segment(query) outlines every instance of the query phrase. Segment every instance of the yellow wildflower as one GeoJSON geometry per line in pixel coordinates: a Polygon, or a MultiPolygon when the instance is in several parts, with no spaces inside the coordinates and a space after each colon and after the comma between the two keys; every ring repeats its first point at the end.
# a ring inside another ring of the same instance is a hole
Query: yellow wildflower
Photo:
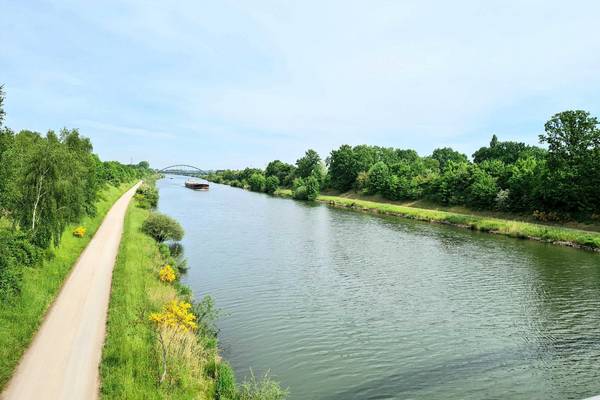
{"type": "Polygon", "coordinates": [[[197,329],[196,316],[191,312],[192,304],[183,301],[173,300],[163,306],[162,312],[154,313],[150,313],[149,320],[152,322],[158,327],[171,328],[175,328],[176,330],[193,331],[197,329]]]}
{"type": "Polygon", "coordinates": [[[164,282],[168,282],[169,283],[175,281],[176,277],[175,271],[174,270],[171,266],[167,264],[159,271],[159,279],[164,282]]]}
{"type": "Polygon", "coordinates": [[[73,235],[80,238],[84,236],[86,232],[86,228],[85,227],[79,226],[73,231],[73,235]]]}

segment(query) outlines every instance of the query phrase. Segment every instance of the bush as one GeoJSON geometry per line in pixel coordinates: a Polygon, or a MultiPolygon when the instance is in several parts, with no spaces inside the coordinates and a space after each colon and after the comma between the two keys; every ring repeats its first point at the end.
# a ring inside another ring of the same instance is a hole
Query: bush
{"type": "Polygon", "coordinates": [[[147,209],[152,208],[156,208],[158,204],[159,194],[157,189],[153,186],[144,183],[138,187],[135,197],[137,199],[139,207],[147,209]]]}
{"type": "Polygon", "coordinates": [[[253,173],[248,180],[248,184],[251,191],[259,192],[263,192],[265,189],[266,179],[264,175],[260,173],[253,173]]]}
{"type": "Polygon", "coordinates": [[[150,236],[160,243],[169,240],[180,241],[183,237],[184,231],[180,224],[175,220],[163,214],[157,213],[152,213],[142,225],[142,231],[150,236]]]}
{"type": "Polygon", "coordinates": [[[174,270],[171,266],[167,264],[159,271],[159,279],[163,282],[170,283],[176,280],[176,275],[174,270]]]}
{"type": "Polygon", "coordinates": [[[266,373],[262,380],[257,380],[253,374],[252,374],[251,378],[243,383],[240,387],[238,398],[240,400],[284,400],[288,394],[287,390],[282,389],[278,383],[270,379],[270,378],[266,373]]]}
{"type": "Polygon", "coordinates": [[[22,271],[24,267],[36,265],[41,259],[43,254],[42,250],[29,242],[24,234],[7,230],[0,230],[0,300],[4,301],[14,296],[19,294],[21,287],[22,271]]]}
{"type": "Polygon", "coordinates": [[[222,362],[216,365],[216,369],[215,400],[236,400],[237,397],[236,392],[236,387],[235,376],[233,371],[229,364],[225,362],[222,362]]]}
{"type": "Polygon", "coordinates": [[[307,190],[306,186],[299,186],[293,190],[293,198],[299,200],[307,200],[307,190]]]}
{"type": "Polygon", "coordinates": [[[316,177],[311,175],[311,176],[306,179],[306,200],[311,201],[315,201],[318,196],[320,192],[320,183],[316,177]]]}
{"type": "Polygon", "coordinates": [[[389,176],[390,174],[388,166],[383,162],[381,161],[376,163],[369,169],[367,177],[366,185],[367,191],[371,194],[379,193],[383,193],[386,189],[389,181],[389,176]]]}
{"type": "Polygon", "coordinates": [[[274,176],[270,176],[266,178],[265,185],[265,192],[271,194],[275,193],[275,192],[279,186],[280,181],[279,181],[278,177],[274,176]]]}

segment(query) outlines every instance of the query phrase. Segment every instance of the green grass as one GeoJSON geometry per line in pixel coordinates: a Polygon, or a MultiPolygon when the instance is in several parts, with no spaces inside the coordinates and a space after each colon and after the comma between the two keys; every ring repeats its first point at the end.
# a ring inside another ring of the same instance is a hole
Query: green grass
{"type": "Polygon", "coordinates": [[[42,265],[24,269],[22,291],[19,296],[0,308],[0,387],[4,386],[8,381],[25,350],[28,346],[41,323],[48,308],[55,298],[72,267],[100,225],[106,214],[113,204],[126,190],[130,188],[132,184],[124,184],[119,187],[110,186],[101,193],[97,206],[97,214],[93,217],[86,217],[76,225],[68,226],[62,236],[60,246],[53,250],[54,256],[51,260],[44,261],[42,265]],[[75,226],[83,226],[88,230],[84,238],[76,238],[71,234],[75,226]]]}
{"type": "Polygon", "coordinates": [[[155,335],[148,321],[148,313],[157,310],[169,300],[179,296],[175,286],[160,282],[157,277],[159,269],[163,262],[155,241],[140,231],[143,222],[147,217],[150,211],[136,207],[132,201],[128,209],[119,253],[113,274],[113,279],[107,326],[107,332],[100,370],[101,376],[101,395],[103,399],[194,399],[211,398],[212,383],[199,371],[192,368],[181,368],[177,371],[175,381],[158,385],[160,363],[155,335]]]}
{"type": "Polygon", "coordinates": [[[351,199],[338,196],[321,195],[317,199],[333,206],[356,209],[361,211],[374,212],[381,214],[398,216],[418,220],[448,224],[467,228],[478,231],[489,232],[520,238],[525,238],[597,250],[600,249],[600,233],[568,228],[537,224],[519,221],[456,213],[444,211],[418,208],[356,199],[351,199]]]}
{"type": "MultiPolygon", "coordinates": [[[[383,202],[329,195],[320,195],[317,200],[336,207],[349,208],[361,211],[372,212],[388,215],[393,215],[405,218],[453,225],[467,228],[478,231],[505,235],[518,238],[525,238],[558,244],[584,248],[592,250],[600,250],[600,233],[591,231],[551,225],[546,225],[501,218],[496,218],[483,215],[466,214],[433,209],[420,208],[383,202]]],[[[275,194],[282,197],[292,197],[292,192],[288,189],[278,189],[275,194]]]]}

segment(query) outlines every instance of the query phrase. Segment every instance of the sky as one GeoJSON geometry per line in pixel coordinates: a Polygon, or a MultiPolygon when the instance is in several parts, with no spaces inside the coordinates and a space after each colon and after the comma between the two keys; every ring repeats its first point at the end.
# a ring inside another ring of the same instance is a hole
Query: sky
{"type": "Polygon", "coordinates": [[[550,115],[569,109],[585,109],[600,118],[600,1],[510,1],[310,0],[166,1],[132,0],[74,1],[0,0],[0,84],[5,84],[6,125],[14,130],[27,129],[45,132],[49,129],[76,128],[91,139],[101,159],[125,162],[148,160],[155,168],[184,162],[204,169],[262,167],[275,158],[292,163],[311,147],[324,157],[342,144],[366,144],[414,149],[426,156],[435,148],[449,146],[470,155],[497,134],[501,140],[518,140],[534,145],[550,115]]]}

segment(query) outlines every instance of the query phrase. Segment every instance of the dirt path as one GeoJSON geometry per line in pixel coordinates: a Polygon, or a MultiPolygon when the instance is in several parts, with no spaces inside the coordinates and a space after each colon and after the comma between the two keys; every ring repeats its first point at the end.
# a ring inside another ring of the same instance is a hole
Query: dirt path
{"type": "Polygon", "coordinates": [[[54,400],[65,399],[81,400],[98,398],[99,384],[99,365],[104,338],[113,267],[118,253],[126,209],[139,183],[123,195],[112,207],[94,236],[80,257],[28,349],[22,359],[1,398],[8,400],[50,399],[54,400]]]}

